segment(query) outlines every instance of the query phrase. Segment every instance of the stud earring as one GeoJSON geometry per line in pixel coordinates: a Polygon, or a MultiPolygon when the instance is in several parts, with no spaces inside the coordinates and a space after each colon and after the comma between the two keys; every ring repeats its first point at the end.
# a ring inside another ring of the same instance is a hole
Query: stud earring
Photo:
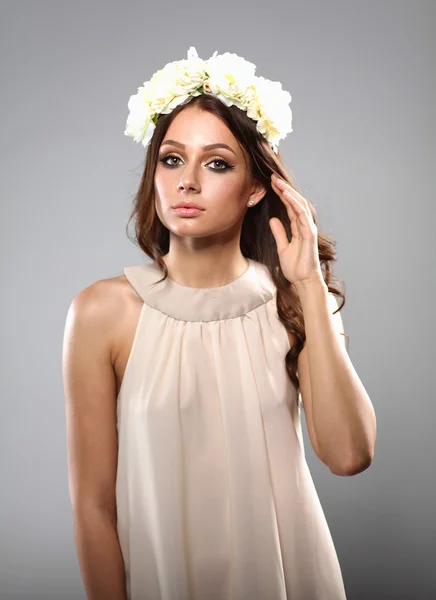
{"type": "Polygon", "coordinates": [[[250,206],[253,204],[253,200],[251,200],[248,202],[248,206],[249,204],[250,206]]]}

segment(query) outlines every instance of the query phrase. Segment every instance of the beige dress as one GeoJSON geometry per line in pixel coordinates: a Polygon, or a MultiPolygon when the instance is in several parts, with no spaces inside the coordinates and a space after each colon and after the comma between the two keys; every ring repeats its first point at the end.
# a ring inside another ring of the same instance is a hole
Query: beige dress
{"type": "Polygon", "coordinates": [[[134,600],[342,600],[346,598],[341,571],[335,547],[305,457],[296,389],[287,376],[284,359],[290,347],[286,330],[276,314],[276,288],[265,266],[248,258],[248,270],[234,281],[221,287],[199,289],[183,286],[169,279],[152,287],[163,275],[153,262],[124,268],[127,279],[144,302],[117,401],[117,421],[119,450],[116,489],[119,539],[124,560],[128,598],[134,600]]]}

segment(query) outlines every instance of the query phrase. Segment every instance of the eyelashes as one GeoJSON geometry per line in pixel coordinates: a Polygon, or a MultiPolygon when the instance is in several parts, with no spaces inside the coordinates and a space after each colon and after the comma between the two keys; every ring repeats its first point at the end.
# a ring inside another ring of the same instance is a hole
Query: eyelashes
{"type": "MultiPolygon", "coordinates": [[[[220,163],[225,166],[222,168],[212,168],[213,171],[225,171],[233,169],[234,165],[223,159],[213,159],[207,164],[216,163],[220,163]]],[[[171,158],[175,159],[179,159],[179,157],[171,154],[167,154],[159,157],[159,162],[165,166],[169,168],[174,168],[178,165],[174,164],[170,164],[166,161],[171,158]]]]}

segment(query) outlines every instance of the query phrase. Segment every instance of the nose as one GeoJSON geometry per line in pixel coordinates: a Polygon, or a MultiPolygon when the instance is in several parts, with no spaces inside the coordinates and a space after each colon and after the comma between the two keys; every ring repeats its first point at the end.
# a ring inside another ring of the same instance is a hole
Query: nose
{"type": "Polygon", "coordinates": [[[182,174],[177,188],[178,191],[199,191],[200,187],[197,178],[192,169],[191,170],[185,169],[182,174]]]}

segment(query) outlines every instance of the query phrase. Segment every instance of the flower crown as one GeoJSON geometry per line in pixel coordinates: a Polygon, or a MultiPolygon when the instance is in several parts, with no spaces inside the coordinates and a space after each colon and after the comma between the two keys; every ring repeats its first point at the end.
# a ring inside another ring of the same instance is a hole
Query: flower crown
{"type": "Polygon", "coordinates": [[[207,60],[199,59],[195,46],[188,49],[187,59],[168,63],[139,88],[137,94],[131,96],[128,103],[129,113],[124,134],[133,138],[135,142],[142,142],[145,148],[151,140],[159,114],[169,114],[176,106],[188,103],[192,98],[201,94],[210,94],[215,96],[228,106],[234,105],[247,112],[248,117],[255,121],[257,129],[265,138],[276,155],[278,151],[278,142],[292,131],[292,112],[290,107],[291,95],[282,88],[282,83],[254,75],[256,66],[236,54],[228,53],[218,55],[217,51],[207,60]]]}

